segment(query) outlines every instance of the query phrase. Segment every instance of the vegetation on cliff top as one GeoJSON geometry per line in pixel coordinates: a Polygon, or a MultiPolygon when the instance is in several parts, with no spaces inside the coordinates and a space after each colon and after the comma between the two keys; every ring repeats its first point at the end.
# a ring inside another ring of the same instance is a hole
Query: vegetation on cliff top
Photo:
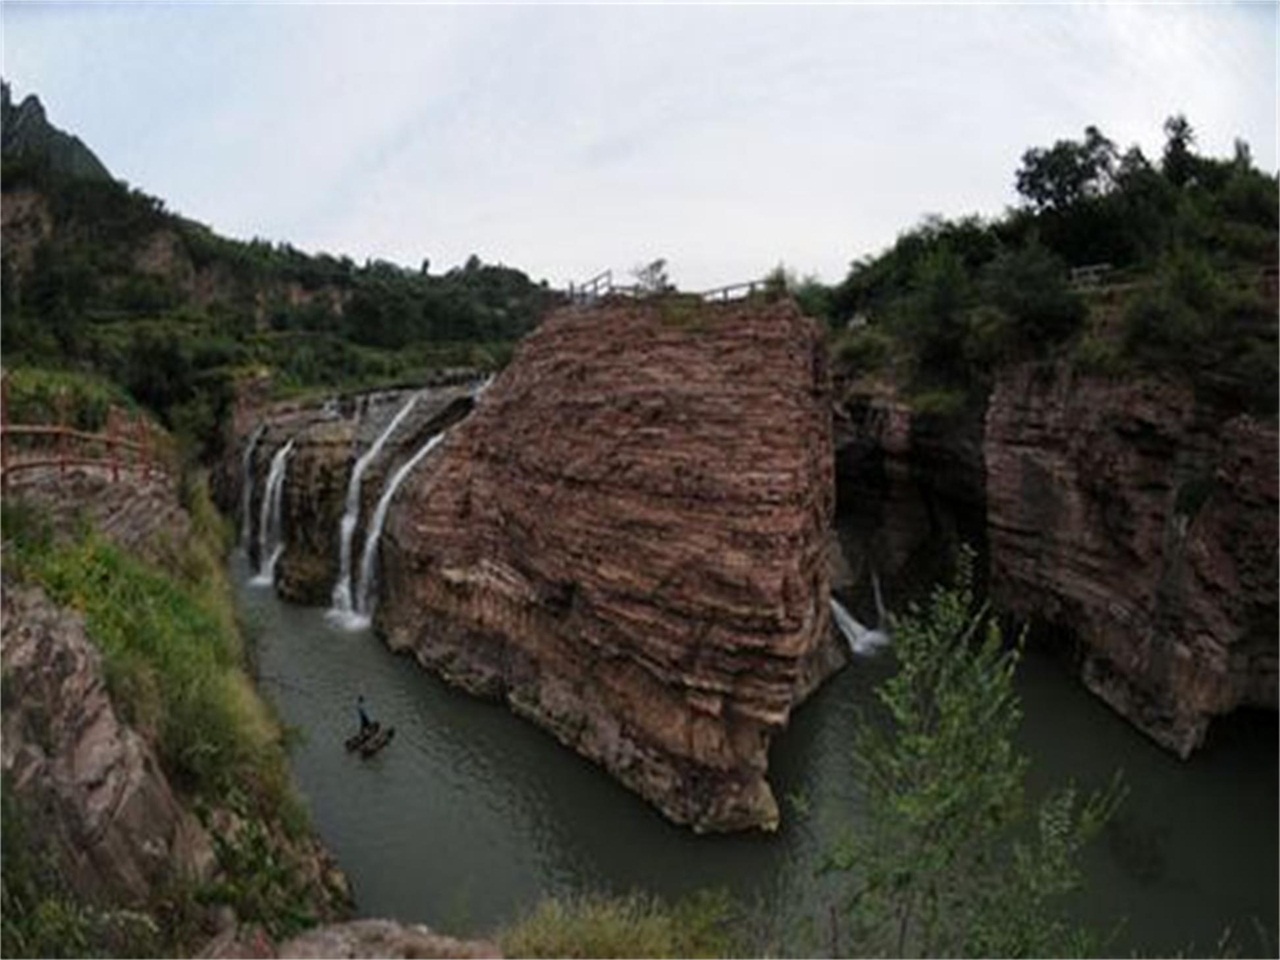
{"type": "Polygon", "coordinates": [[[880,371],[918,395],[942,391],[981,397],[1000,365],[1024,359],[1067,359],[1092,373],[1149,375],[1191,380],[1204,400],[1221,407],[1275,415],[1278,353],[1275,296],[1264,289],[1262,270],[1275,267],[1279,247],[1277,178],[1254,168],[1247,146],[1239,141],[1231,159],[1198,156],[1191,127],[1180,115],[1167,121],[1163,157],[1152,163],[1136,145],[1123,153],[1094,126],[1082,138],[1026,151],[1015,179],[1024,204],[997,219],[928,217],[883,253],[856,261],[843,283],[818,293],[810,283],[798,291],[836,328],[833,345],[837,363],[855,376],[880,371]],[[1071,268],[1106,267],[1072,286],[1071,268]]]}
{"type": "Polygon", "coordinates": [[[476,256],[442,274],[431,274],[428,261],[413,269],[378,260],[358,265],[347,257],[305,253],[287,244],[230,240],[166,210],[163,202],[111,179],[88,179],[67,174],[45,153],[27,151],[4,154],[0,182],[9,203],[22,190],[35,197],[36,218],[47,215],[47,227],[18,242],[7,243],[0,259],[1,340],[7,368],[33,366],[95,372],[121,385],[206,457],[216,454],[217,427],[226,415],[236,380],[248,370],[271,369],[277,390],[336,389],[422,378],[428,370],[456,366],[496,369],[508,359],[513,343],[532,328],[557,295],[514,268],[482,263],[476,256]]]}

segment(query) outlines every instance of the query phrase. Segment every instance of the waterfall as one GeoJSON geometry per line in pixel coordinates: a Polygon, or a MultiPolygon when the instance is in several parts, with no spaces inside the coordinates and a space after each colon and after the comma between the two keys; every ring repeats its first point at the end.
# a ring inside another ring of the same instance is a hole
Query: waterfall
{"type": "Polygon", "coordinates": [[[344,512],[340,524],[339,574],[332,591],[331,612],[337,618],[346,618],[353,614],[351,572],[352,539],[359,519],[361,486],[363,475],[372,462],[380,453],[390,437],[416,404],[420,394],[415,392],[399,410],[369,448],[356,462],[349,481],[344,512]]]}
{"type": "Polygon", "coordinates": [[[877,614],[877,630],[882,631],[886,631],[887,627],[887,617],[881,594],[881,590],[877,575],[873,567],[871,571],[871,578],[877,614]]]}
{"type": "Polygon", "coordinates": [[[861,624],[835,597],[831,597],[830,602],[836,625],[848,643],[852,652],[858,656],[866,656],[888,643],[888,635],[881,629],[869,629],[861,624]]]}
{"type": "Polygon", "coordinates": [[[444,439],[447,431],[431,436],[418,451],[393,474],[387,483],[371,518],[361,559],[359,583],[353,611],[341,618],[344,625],[353,629],[368,627],[372,612],[370,595],[374,578],[374,567],[381,533],[390,504],[398,488],[416,466],[428,454],[444,439]]]}
{"type": "Polygon", "coordinates": [[[284,548],[282,514],[282,498],[288,458],[293,450],[295,442],[292,438],[281,447],[272,458],[263,497],[260,516],[259,541],[259,571],[251,582],[255,585],[273,585],[275,567],[284,548]]]}
{"type": "Polygon", "coordinates": [[[241,535],[240,540],[247,553],[252,535],[251,504],[253,480],[252,476],[253,456],[257,445],[266,428],[266,424],[259,424],[252,434],[247,444],[243,460],[242,496],[241,513],[241,535]]]}

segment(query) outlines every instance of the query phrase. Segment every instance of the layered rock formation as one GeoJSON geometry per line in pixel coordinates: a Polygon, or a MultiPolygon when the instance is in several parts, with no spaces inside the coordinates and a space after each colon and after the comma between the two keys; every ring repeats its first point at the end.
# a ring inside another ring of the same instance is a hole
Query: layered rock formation
{"type": "Polygon", "coordinates": [[[1277,429],[1240,414],[1222,423],[1199,408],[1189,387],[1150,382],[1123,383],[1074,377],[1064,368],[1025,366],[1008,371],[997,382],[986,418],[987,501],[993,595],[1001,607],[1069,629],[1079,641],[1085,684],[1161,744],[1185,757],[1202,741],[1210,719],[1243,704],[1276,707],[1277,617],[1277,429]]]}
{"type": "Polygon", "coordinates": [[[828,376],[821,334],[790,305],[712,307],[673,299],[642,304],[616,303],[590,311],[564,311],[543,322],[477,407],[403,485],[384,533],[379,625],[393,649],[410,650],[426,666],[473,692],[499,697],[657,805],[669,818],[705,831],[777,826],[778,808],[766,779],[769,739],[787,723],[792,708],[842,661],[829,625],[826,544],[834,500],[828,376]]]}
{"type": "Polygon", "coordinates": [[[6,584],[3,593],[2,645],[5,682],[2,755],[7,787],[24,799],[25,808],[38,814],[38,823],[29,825],[56,859],[62,876],[78,896],[95,903],[142,904],[163,885],[207,879],[215,865],[210,837],[174,795],[149,742],[119,719],[105,687],[101,656],[86,635],[81,618],[56,608],[39,589],[6,584]]]}
{"type": "Polygon", "coordinates": [[[1008,368],[1000,374],[982,420],[960,420],[950,433],[931,426],[892,394],[863,387],[847,395],[837,458],[841,496],[858,496],[863,513],[871,506],[861,549],[874,551],[877,568],[889,574],[938,541],[959,536],[987,549],[990,593],[998,608],[1040,625],[1036,633],[1069,641],[1086,685],[1161,745],[1185,757],[1201,743],[1212,718],[1242,705],[1277,706],[1277,428],[1198,405],[1190,386],[1148,381],[1126,383],[1074,375],[1067,365],[1029,365],[1008,368]]]}

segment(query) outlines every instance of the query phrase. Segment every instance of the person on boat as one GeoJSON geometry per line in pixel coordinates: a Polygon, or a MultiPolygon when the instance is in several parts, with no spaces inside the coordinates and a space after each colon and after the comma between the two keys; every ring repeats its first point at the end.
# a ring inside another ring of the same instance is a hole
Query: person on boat
{"type": "Polygon", "coordinates": [[[360,735],[363,736],[369,733],[376,725],[370,718],[365,707],[365,699],[362,694],[357,697],[357,709],[360,725],[360,735]]]}

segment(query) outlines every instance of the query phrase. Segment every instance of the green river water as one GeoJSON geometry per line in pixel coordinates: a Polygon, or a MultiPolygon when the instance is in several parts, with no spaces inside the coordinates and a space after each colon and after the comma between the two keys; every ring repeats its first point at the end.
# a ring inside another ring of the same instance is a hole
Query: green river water
{"type": "MultiPolygon", "coordinates": [[[[859,805],[849,752],[860,706],[893,663],[888,651],[855,661],[802,707],[771,750],[771,780],[784,808],[784,826],[775,836],[698,836],[670,824],[643,801],[504,707],[452,690],[406,657],[395,656],[369,631],[346,631],[328,621],[323,610],[285,605],[267,588],[250,586],[247,562],[238,553],[232,563],[241,609],[255,635],[259,683],[286,723],[303,734],[292,754],[292,769],[321,835],[353,882],[359,914],[413,920],[459,935],[490,933],[543,896],[583,890],[618,892],[640,889],[673,898],[706,887],[726,887],[751,908],[753,943],[781,942],[790,950],[824,949],[787,935],[788,924],[826,915],[830,893],[814,873],[820,852],[840,829],[857,822],[859,805]],[[370,761],[345,752],[341,743],[356,727],[356,694],[364,693],[375,717],[398,728],[392,745],[370,761]]],[[[1164,753],[1093,697],[1053,658],[1031,654],[1019,674],[1026,714],[1020,742],[1032,759],[1032,791],[1072,779],[1083,787],[1101,786],[1121,767],[1130,791],[1122,810],[1087,856],[1088,888],[1072,905],[1081,918],[1116,933],[1109,953],[1208,953],[1228,926],[1247,956],[1277,950],[1277,715],[1243,713],[1214,727],[1207,747],[1186,763],[1164,753]]],[[[895,584],[887,583],[887,600],[895,607],[895,584]]],[[[868,597],[853,605],[865,616],[868,597]]]]}

